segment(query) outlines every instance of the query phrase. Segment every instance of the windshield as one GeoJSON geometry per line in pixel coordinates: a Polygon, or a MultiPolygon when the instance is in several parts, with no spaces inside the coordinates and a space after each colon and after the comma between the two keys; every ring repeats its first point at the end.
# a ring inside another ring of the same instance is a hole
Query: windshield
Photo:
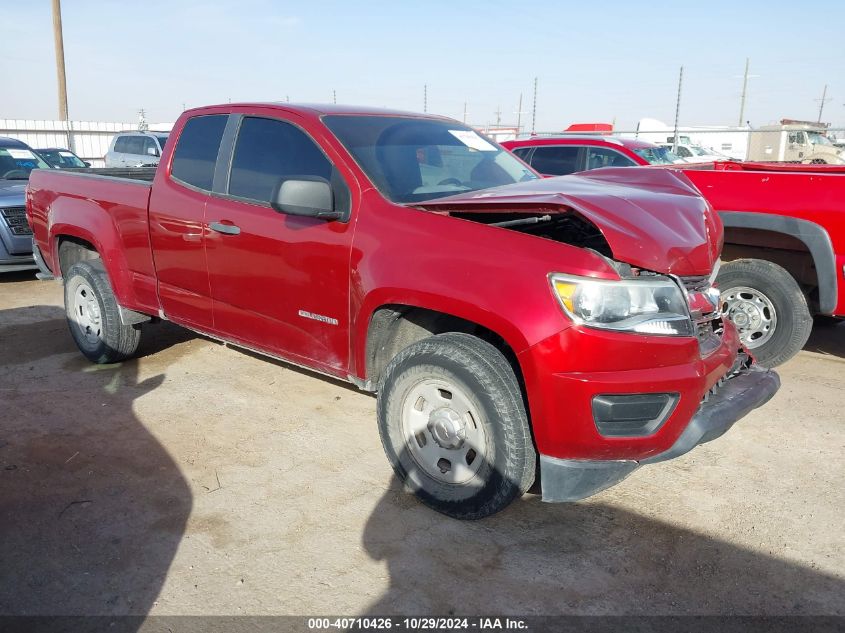
{"type": "Polygon", "coordinates": [[[815,144],[832,146],[831,141],[824,135],[820,133],[816,132],[808,132],[809,140],[811,144],[815,144]]]}
{"type": "Polygon", "coordinates": [[[59,168],[82,168],[86,167],[85,163],[73,153],[67,150],[36,150],[39,156],[52,167],[59,168]]]}
{"type": "Polygon", "coordinates": [[[668,149],[663,147],[655,147],[653,148],[639,148],[633,150],[636,154],[645,160],[650,164],[672,164],[684,161],[668,149]]]}
{"type": "Polygon", "coordinates": [[[0,179],[21,180],[27,180],[32,170],[38,168],[50,169],[50,167],[47,163],[37,156],[29,149],[5,147],[0,147],[0,179]]]}
{"type": "Polygon", "coordinates": [[[490,142],[470,128],[456,122],[404,117],[332,115],[323,117],[323,121],[352,155],[382,194],[396,203],[413,203],[436,198],[539,178],[536,174],[508,152],[490,142]]]}

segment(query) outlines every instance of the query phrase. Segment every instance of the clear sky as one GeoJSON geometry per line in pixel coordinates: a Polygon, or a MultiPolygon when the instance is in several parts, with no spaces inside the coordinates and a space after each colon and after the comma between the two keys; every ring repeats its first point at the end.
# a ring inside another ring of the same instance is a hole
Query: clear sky
{"type": "MultiPolygon", "coordinates": [[[[428,111],[461,118],[466,101],[469,124],[494,123],[500,106],[503,124],[516,122],[519,96],[523,93],[523,124],[530,127],[534,76],[538,76],[537,131],[558,131],[573,122],[616,122],[618,128],[631,129],[642,116],[673,122],[679,67],[684,65],[681,123],[688,125],[736,125],[746,56],[752,59],[745,118],[755,126],[786,118],[816,119],[823,86],[829,84],[823,120],[845,127],[845,0],[821,0],[811,3],[746,0],[696,2],[618,1],[386,1],[160,0],[128,1],[62,0],[70,117],[77,120],[135,121],[142,106],[151,122],[174,121],[184,106],[247,100],[331,101],[335,90],[338,102],[423,110],[423,85],[428,87],[428,111]]],[[[57,102],[50,0],[0,0],[0,118],[57,119],[57,102]]]]}

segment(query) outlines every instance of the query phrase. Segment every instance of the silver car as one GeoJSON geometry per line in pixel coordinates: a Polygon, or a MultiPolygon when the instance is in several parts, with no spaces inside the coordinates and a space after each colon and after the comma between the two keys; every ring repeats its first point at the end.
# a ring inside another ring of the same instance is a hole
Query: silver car
{"type": "Polygon", "coordinates": [[[105,167],[130,167],[157,166],[168,137],[168,133],[138,131],[136,132],[122,132],[115,135],[105,156],[105,167]]]}

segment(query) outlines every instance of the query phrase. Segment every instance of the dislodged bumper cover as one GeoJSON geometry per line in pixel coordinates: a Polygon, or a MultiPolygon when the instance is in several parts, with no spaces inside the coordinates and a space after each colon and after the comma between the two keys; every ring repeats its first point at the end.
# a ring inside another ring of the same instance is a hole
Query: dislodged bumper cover
{"type": "Polygon", "coordinates": [[[576,501],[593,495],[621,481],[641,465],[673,459],[691,450],[698,445],[720,437],[735,423],[754,409],[766,403],[780,388],[779,374],[771,370],[753,366],[742,368],[709,393],[683,433],[670,448],[662,453],[640,461],[610,461],[562,459],[540,455],[542,495],[543,501],[554,502],[576,501]]]}

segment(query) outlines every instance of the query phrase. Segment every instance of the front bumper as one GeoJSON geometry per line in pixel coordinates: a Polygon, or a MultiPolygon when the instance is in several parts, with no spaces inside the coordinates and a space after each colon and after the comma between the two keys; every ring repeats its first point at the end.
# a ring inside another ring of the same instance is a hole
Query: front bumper
{"type": "Polygon", "coordinates": [[[751,366],[734,371],[725,382],[713,388],[693,416],[686,428],[667,450],[640,460],[597,460],[563,459],[544,455],[540,455],[542,501],[557,502],[576,501],[597,493],[619,482],[641,465],[660,462],[677,457],[691,450],[698,445],[720,437],[740,419],[754,409],[765,404],[780,388],[780,378],[774,371],[751,366]]]}
{"type": "MultiPolygon", "coordinates": [[[[5,225],[0,225],[0,232],[4,233],[0,237],[0,273],[5,272],[33,269],[37,267],[33,256],[29,249],[21,246],[23,242],[19,236],[13,236],[5,225]]],[[[30,238],[26,237],[27,245],[30,238]]]]}

